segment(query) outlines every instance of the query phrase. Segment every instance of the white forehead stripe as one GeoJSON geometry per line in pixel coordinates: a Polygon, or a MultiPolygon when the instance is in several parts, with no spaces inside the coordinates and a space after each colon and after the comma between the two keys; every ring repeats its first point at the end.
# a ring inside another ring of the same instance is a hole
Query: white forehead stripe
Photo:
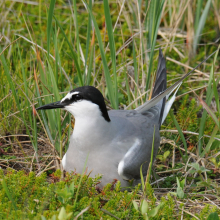
{"type": "Polygon", "coordinates": [[[66,100],[67,99],[71,100],[70,99],[72,98],[72,94],[73,95],[80,93],[76,91],[77,92],[70,93],[70,92],[60,101],[62,102],[66,100]]]}

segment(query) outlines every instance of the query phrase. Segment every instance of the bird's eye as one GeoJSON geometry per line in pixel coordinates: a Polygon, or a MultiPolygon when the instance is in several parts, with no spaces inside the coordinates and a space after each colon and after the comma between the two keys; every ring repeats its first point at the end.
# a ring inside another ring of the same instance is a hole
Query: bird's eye
{"type": "Polygon", "coordinates": [[[75,100],[80,100],[81,98],[82,97],[78,94],[75,95],[75,100]]]}

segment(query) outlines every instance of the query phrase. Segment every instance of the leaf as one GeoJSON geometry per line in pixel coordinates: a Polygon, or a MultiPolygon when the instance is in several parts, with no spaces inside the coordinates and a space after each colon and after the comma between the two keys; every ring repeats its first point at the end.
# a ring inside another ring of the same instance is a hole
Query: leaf
{"type": "Polygon", "coordinates": [[[53,215],[51,219],[52,220],[56,220],[56,215],[53,215]]]}
{"type": "Polygon", "coordinates": [[[176,177],[177,185],[179,187],[181,187],[181,185],[178,177],[176,177]]]}
{"type": "Polygon", "coordinates": [[[168,159],[166,158],[170,155],[170,151],[166,151],[163,156],[165,160],[166,159],[168,159]]]}
{"type": "Polygon", "coordinates": [[[161,203],[155,208],[151,210],[148,214],[149,217],[153,217],[156,216],[156,215],[158,212],[160,208],[163,208],[161,207],[165,204],[163,202],[161,203]]]}
{"type": "Polygon", "coordinates": [[[171,195],[177,196],[177,193],[175,192],[170,192],[171,195]]]}
{"type": "Polygon", "coordinates": [[[188,165],[192,167],[197,171],[200,171],[200,165],[197,163],[193,163],[191,164],[188,165]]]}
{"type": "Polygon", "coordinates": [[[144,199],[143,201],[142,199],[141,210],[142,215],[145,215],[143,214],[147,213],[148,209],[149,205],[148,207],[148,202],[144,199]]]}
{"type": "Polygon", "coordinates": [[[185,179],[183,179],[180,183],[181,188],[183,189],[185,185],[185,179]]]}
{"type": "Polygon", "coordinates": [[[210,182],[204,181],[200,181],[196,183],[198,187],[210,187],[210,182]]]}
{"type": "Polygon", "coordinates": [[[163,160],[163,156],[162,155],[158,155],[155,157],[161,161],[163,160]]]}
{"type": "Polygon", "coordinates": [[[58,218],[60,220],[61,220],[65,219],[66,215],[66,211],[64,207],[62,207],[59,213],[58,218]]]}
{"type": "Polygon", "coordinates": [[[217,213],[215,212],[213,213],[212,213],[208,216],[207,220],[219,220],[219,217],[217,213]]]}
{"type": "Polygon", "coordinates": [[[197,170],[193,169],[194,170],[190,170],[189,173],[192,174],[197,173],[197,170]]]}
{"type": "Polygon", "coordinates": [[[184,197],[184,192],[182,188],[181,187],[177,187],[177,196],[181,199],[185,198],[184,197]]]}
{"type": "Polygon", "coordinates": [[[70,192],[73,194],[74,194],[74,190],[75,186],[74,187],[74,183],[73,181],[69,187],[70,192]]]}
{"type": "Polygon", "coordinates": [[[138,211],[139,211],[138,207],[138,203],[134,200],[132,201],[134,208],[138,211]]]}
{"type": "Polygon", "coordinates": [[[67,215],[66,211],[64,207],[62,207],[58,216],[58,219],[61,220],[66,220],[67,219],[67,215]]]}
{"type": "Polygon", "coordinates": [[[211,161],[216,167],[217,162],[216,164],[216,158],[210,158],[209,161],[211,161]]]}
{"type": "Polygon", "coordinates": [[[17,209],[17,207],[11,193],[10,193],[5,180],[4,177],[4,175],[2,181],[2,186],[4,189],[7,195],[13,206],[16,211],[17,209]]]}
{"type": "Polygon", "coordinates": [[[144,219],[147,220],[149,220],[147,213],[144,214],[144,219]]]}
{"type": "Polygon", "coordinates": [[[141,182],[143,192],[145,187],[145,186],[143,174],[142,170],[142,166],[141,164],[140,170],[141,182]]]}
{"type": "Polygon", "coordinates": [[[72,216],[73,212],[69,212],[71,213],[68,213],[66,219],[68,219],[72,216]]]}
{"type": "Polygon", "coordinates": [[[201,166],[200,168],[201,172],[206,172],[211,171],[205,168],[206,167],[201,166]]]}

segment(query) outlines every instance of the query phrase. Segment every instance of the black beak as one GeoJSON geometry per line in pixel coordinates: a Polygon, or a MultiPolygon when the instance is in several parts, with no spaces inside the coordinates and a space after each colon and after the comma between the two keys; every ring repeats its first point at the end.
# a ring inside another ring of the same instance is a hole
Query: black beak
{"type": "Polygon", "coordinates": [[[64,108],[65,106],[65,104],[64,104],[59,101],[57,102],[56,102],[44,105],[37,108],[35,109],[38,110],[44,110],[49,109],[64,108]]]}

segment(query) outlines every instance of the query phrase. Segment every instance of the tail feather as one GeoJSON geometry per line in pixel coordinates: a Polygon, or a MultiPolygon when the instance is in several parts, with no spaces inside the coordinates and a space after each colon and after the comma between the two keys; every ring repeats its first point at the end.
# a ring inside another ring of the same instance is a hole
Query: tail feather
{"type": "MultiPolygon", "coordinates": [[[[158,95],[162,92],[167,89],[167,81],[166,64],[166,60],[163,55],[161,48],[159,48],[159,58],[157,70],[155,83],[152,95],[152,99],[153,98],[158,95]]],[[[161,105],[161,108],[159,121],[159,125],[161,125],[163,121],[163,118],[166,101],[166,97],[164,97],[158,105],[161,105]]]]}
{"type": "Polygon", "coordinates": [[[161,47],[159,50],[159,58],[157,70],[155,83],[152,95],[152,99],[153,98],[165,90],[166,90],[167,86],[167,82],[166,65],[166,61],[162,53],[161,47]]]}

